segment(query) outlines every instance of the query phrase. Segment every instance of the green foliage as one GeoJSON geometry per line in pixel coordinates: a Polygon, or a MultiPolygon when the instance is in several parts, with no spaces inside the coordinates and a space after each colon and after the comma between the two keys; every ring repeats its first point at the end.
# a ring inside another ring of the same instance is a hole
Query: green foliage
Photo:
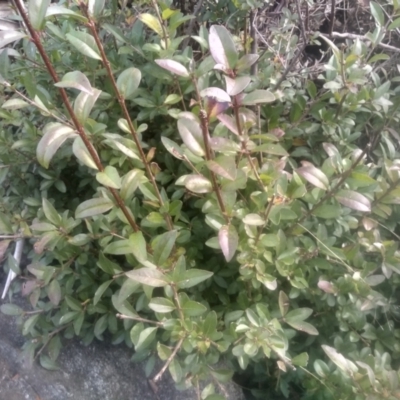
{"type": "MultiPolygon", "coordinates": [[[[10,303],[1,305],[1,312],[18,317],[28,339],[23,349],[29,360],[39,356],[42,367],[53,369],[64,340],[78,335],[88,345],[94,338],[132,347],[134,361],[148,359],[146,373],[151,376],[156,355],[164,361],[173,379],[183,389],[211,376],[220,383],[230,380],[234,372],[244,374],[254,396],[338,400],[399,398],[400,333],[396,301],[400,285],[399,216],[400,157],[398,144],[399,92],[396,79],[385,78],[385,54],[371,55],[385,36],[386,15],[379,4],[371,1],[371,11],[378,31],[370,34],[371,41],[356,40],[339,49],[328,37],[329,57],[317,82],[306,68],[301,75],[289,75],[279,83],[284,70],[272,59],[282,44],[292,56],[297,43],[283,30],[263,57],[249,53],[240,35],[219,25],[201,26],[193,37],[193,47],[182,47],[181,27],[191,18],[172,8],[169,0],[132,20],[128,10],[117,11],[112,3],[90,0],[88,5],[51,6],[45,1],[29,1],[30,40],[21,32],[12,32],[1,46],[20,40],[15,48],[3,49],[0,58],[2,106],[0,110],[0,259],[6,260],[5,269],[22,275],[9,292],[10,303]],[[30,264],[21,273],[12,256],[13,241],[21,237],[28,238],[30,264]],[[12,293],[20,292],[28,298],[33,310],[24,310],[12,304],[12,293]],[[249,70],[257,62],[259,74],[253,76],[249,70]],[[226,369],[215,366],[224,359],[226,369]]],[[[255,1],[217,2],[240,13],[260,5],[255,1]]],[[[202,390],[201,399],[220,399],[212,383],[202,390]]],[[[200,16],[214,21],[221,10],[210,8],[200,16]]],[[[390,29],[398,27],[395,10],[390,29]]]]}

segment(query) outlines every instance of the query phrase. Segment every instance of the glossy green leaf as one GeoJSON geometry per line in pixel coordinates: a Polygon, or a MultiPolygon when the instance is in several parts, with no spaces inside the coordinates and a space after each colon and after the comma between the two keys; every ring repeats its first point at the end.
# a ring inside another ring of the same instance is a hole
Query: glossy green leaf
{"type": "Polygon", "coordinates": [[[264,143],[266,144],[259,145],[252,149],[252,152],[261,152],[273,155],[280,156],[286,156],[290,155],[287,152],[281,145],[277,144],[269,143],[264,143]]]}
{"type": "Polygon", "coordinates": [[[42,198],[42,203],[43,211],[46,217],[50,222],[56,226],[60,226],[62,221],[60,216],[57,212],[53,205],[46,198],[42,198]]]}
{"type": "Polygon", "coordinates": [[[318,335],[319,333],[317,329],[312,325],[310,323],[303,321],[286,320],[286,321],[290,326],[299,331],[307,333],[311,335],[318,335]]]}
{"type": "Polygon", "coordinates": [[[115,189],[119,189],[121,186],[121,179],[116,168],[111,166],[107,166],[104,170],[103,172],[100,172],[96,174],[96,180],[101,184],[105,186],[110,187],[115,189]]]}
{"type": "Polygon", "coordinates": [[[3,304],[0,306],[0,310],[3,314],[7,315],[14,316],[22,315],[24,311],[23,310],[22,308],[15,304],[11,304],[9,303],[7,304],[3,304]]]}
{"type": "Polygon", "coordinates": [[[229,31],[223,26],[214,25],[210,27],[209,38],[209,46],[211,54],[217,64],[220,64],[225,70],[234,69],[237,63],[238,59],[238,55],[235,44],[229,31]]]}
{"type": "Polygon", "coordinates": [[[54,278],[48,287],[47,293],[49,298],[51,302],[54,306],[58,306],[61,300],[62,295],[61,290],[61,288],[59,282],[55,279],[54,278]]]}
{"type": "MultiPolygon", "coordinates": [[[[98,170],[97,166],[85,145],[80,136],[76,137],[73,143],[72,149],[74,154],[80,162],[81,162],[88,167],[94,169],[98,170]]],[[[94,151],[97,155],[97,151],[93,148],[94,151]]]]}
{"type": "MultiPolygon", "coordinates": [[[[396,29],[400,27],[400,18],[395,19],[390,25],[389,23],[388,30],[391,30],[396,29]]],[[[369,60],[370,62],[372,61],[370,60],[369,60]]]]}
{"type": "Polygon", "coordinates": [[[290,303],[289,300],[288,296],[282,291],[280,291],[279,294],[279,307],[282,317],[284,317],[288,311],[290,303]]]}
{"type": "Polygon", "coordinates": [[[204,156],[205,152],[204,151],[204,142],[201,128],[198,122],[187,118],[180,118],[178,121],[178,129],[181,137],[183,141],[192,153],[198,156],[204,156]]]}
{"type": "Polygon", "coordinates": [[[85,201],[78,206],[75,212],[75,218],[85,218],[97,215],[102,214],[110,210],[114,205],[110,199],[106,198],[96,198],[85,201]]]}
{"type": "Polygon", "coordinates": [[[245,54],[238,61],[236,66],[237,72],[241,72],[247,70],[259,59],[259,55],[257,54],[245,54]]]}
{"type": "Polygon", "coordinates": [[[169,283],[167,277],[161,272],[153,268],[145,268],[141,268],[126,272],[127,277],[137,282],[153,287],[164,287],[169,283]]]}
{"type": "Polygon", "coordinates": [[[47,8],[46,13],[46,17],[61,15],[67,16],[81,22],[87,22],[87,18],[77,12],[65,7],[53,3],[50,7],[47,8]]]}
{"type": "Polygon", "coordinates": [[[89,15],[97,19],[101,14],[105,5],[105,0],[88,0],[88,9],[89,15]]]}
{"type": "Polygon", "coordinates": [[[302,353],[292,358],[292,364],[296,366],[302,367],[306,367],[308,363],[309,357],[309,355],[305,352],[302,353]]]}
{"type": "Polygon", "coordinates": [[[141,170],[137,169],[134,169],[129,172],[122,178],[120,196],[121,194],[122,199],[126,201],[130,201],[134,193],[138,187],[144,174],[145,173],[141,170]]]}
{"type": "Polygon", "coordinates": [[[328,190],[329,186],[329,182],[328,178],[322,171],[311,164],[307,162],[306,164],[296,170],[297,173],[313,185],[323,190],[328,190]]]}
{"type": "Polygon", "coordinates": [[[229,180],[234,181],[237,175],[236,164],[234,157],[228,156],[219,156],[214,160],[210,160],[206,162],[207,167],[213,172],[218,175],[229,180]]]}
{"type": "Polygon", "coordinates": [[[340,190],[335,196],[336,200],[343,205],[352,209],[363,212],[371,212],[371,204],[369,200],[363,195],[354,191],[348,190],[340,190]]]}
{"type": "Polygon", "coordinates": [[[343,371],[347,373],[352,372],[357,372],[357,367],[336,350],[336,349],[326,345],[321,346],[324,351],[331,360],[334,363],[343,371]]]}
{"type": "Polygon", "coordinates": [[[67,324],[77,318],[80,313],[81,312],[75,311],[69,311],[62,315],[59,321],[59,325],[62,325],[67,324]]]}
{"type": "Polygon", "coordinates": [[[93,304],[96,305],[100,300],[104,293],[108,288],[113,281],[114,280],[110,280],[103,282],[97,289],[94,295],[93,300],[93,304]]]}
{"type": "MultiPolygon", "coordinates": [[[[110,260],[106,257],[105,257],[103,253],[100,253],[98,258],[97,265],[97,266],[105,272],[110,275],[121,272],[121,268],[115,263],[110,260]]],[[[109,245],[105,247],[107,248],[109,245]]],[[[123,253],[126,254],[128,253],[123,253]]]]}
{"type": "Polygon", "coordinates": [[[51,371],[55,371],[59,369],[59,368],[54,361],[50,359],[50,357],[44,354],[41,354],[39,358],[40,365],[45,369],[51,371]]]}
{"type": "Polygon", "coordinates": [[[102,60],[94,38],[89,34],[82,31],[71,31],[65,35],[68,41],[83,55],[96,60],[102,60]]]}
{"type": "Polygon", "coordinates": [[[156,335],[157,329],[156,327],[148,327],[150,328],[146,328],[140,332],[138,341],[136,345],[135,344],[135,349],[137,352],[142,350],[148,347],[154,340],[156,335]]]}
{"type": "Polygon", "coordinates": [[[0,48],[3,48],[9,44],[14,42],[27,36],[26,33],[21,32],[13,30],[6,30],[4,31],[0,31],[0,48]]]}
{"type": "Polygon", "coordinates": [[[177,103],[181,101],[182,99],[182,97],[176,94],[171,94],[167,96],[163,104],[168,105],[172,105],[177,103]]]}
{"type": "Polygon", "coordinates": [[[76,299],[70,296],[66,295],[65,298],[65,300],[68,306],[71,310],[78,311],[82,311],[82,307],[79,301],[76,299]]]}
{"type": "Polygon", "coordinates": [[[102,336],[105,330],[107,329],[108,323],[107,315],[102,315],[96,322],[94,325],[94,327],[93,332],[97,339],[102,340],[103,338],[102,336]]]}
{"type": "Polygon", "coordinates": [[[37,145],[36,154],[38,161],[43,167],[48,168],[50,162],[54,155],[62,144],[69,138],[72,138],[78,136],[75,132],[71,127],[58,123],[51,123],[46,125],[43,131],[44,134],[37,145]]]}
{"type": "Polygon", "coordinates": [[[235,96],[239,94],[250,84],[251,80],[250,76],[245,76],[237,77],[234,79],[229,77],[225,75],[224,78],[225,78],[226,86],[226,92],[231,96],[235,96]]]}
{"type": "Polygon", "coordinates": [[[1,212],[0,213],[0,234],[12,234],[14,233],[10,219],[7,215],[1,212]]]}
{"type": "Polygon", "coordinates": [[[29,104],[29,103],[21,99],[16,98],[14,99],[7,100],[2,104],[1,108],[8,110],[16,110],[24,108],[30,105],[29,104]]]}
{"type": "Polygon", "coordinates": [[[251,214],[248,214],[242,219],[243,223],[253,226],[261,226],[265,224],[265,222],[263,218],[259,215],[254,213],[249,213],[251,214]]]}
{"type": "Polygon", "coordinates": [[[132,97],[139,86],[141,79],[141,71],[136,68],[131,67],[123,71],[119,76],[117,80],[117,86],[120,93],[124,99],[128,99],[132,97]]]}
{"type": "Polygon", "coordinates": [[[162,135],[161,140],[162,142],[167,151],[176,158],[182,160],[184,159],[184,153],[183,151],[178,144],[168,138],[162,135]]]}
{"type": "Polygon", "coordinates": [[[198,302],[192,300],[188,300],[188,301],[182,303],[181,305],[181,309],[185,316],[188,317],[194,317],[199,316],[203,314],[207,311],[207,308],[202,304],[198,302]]]}
{"type": "Polygon", "coordinates": [[[146,242],[145,240],[142,232],[136,232],[132,234],[131,234],[129,238],[129,242],[131,243],[131,250],[134,255],[139,262],[142,262],[147,260],[147,255],[146,242]]]}
{"type": "Polygon", "coordinates": [[[177,286],[181,289],[186,289],[194,286],[206,280],[212,276],[214,272],[204,270],[196,269],[190,269],[186,271],[183,277],[179,277],[179,280],[175,282],[177,286]]]}
{"type": "Polygon", "coordinates": [[[175,230],[166,232],[158,236],[152,241],[151,246],[153,250],[153,259],[154,263],[158,266],[163,266],[168,259],[175,244],[176,240],[178,236],[178,232],[175,230]]]}
{"type": "Polygon", "coordinates": [[[85,123],[89,116],[93,107],[102,91],[92,88],[92,95],[85,92],[81,92],[77,97],[74,104],[74,111],[79,121],[83,124],[85,123]]]}
{"type": "Polygon", "coordinates": [[[385,19],[384,14],[380,5],[377,3],[373,1],[370,1],[369,6],[370,4],[371,13],[373,16],[377,24],[382,27],[385,25],[385,19]]]}
{"type": "Polygon", "coordinates": [[[32,26],[36,31],[40,31],[43,29],[44,25],[46,12],[50,5],[51,0],[28,0],[28,13],[30,22],[32,26]]]}
{"type": "Polygon", "coordinates": [[[313,366],[315,371],[320,377],[325,378],[330,372],[329,368],[325,362],[317,359],[316,361],[315,359],[313,366]]]}
{"type": "Polygon", "coordinates": [[[174,358],[169,365],[168,368],[169,371],[173,380],[177,383],[181,381],[183,377],[183,372],[180,364],[178,360],[174,358]]]}
{"type": "Polygon", "coordinates": [[[164,298],[157,297],[152,299],[149,304],[149,308],[156,312],[161,313],[168,313],[173,311],[177,308],[176,307],[172,301],[168,299],[164,298]]]}
{"type": "Polygon", "coordinates": [[[54,84],[56,87],[71,88],[77,89],[86,93],[92,96],[92,87],[88,78],[82,72],[78,71],[72,71],[74,72],[69,72],[64,75],[61,81],[54,84]]]}
{"type": "Polygon", "coordinates": [[[157,345],[157,350],[159,358],[163,361],[165,361],[171,356],[172,352],[172,350],[168,347],[158,342],[157,345]]]}
{"type": "Polygon", "coordinates": [[[254,105],[266,103],[270,103],[275,101],[275,97],[273,93],[268,90],[253,90],[255,91],[249,93],[245,95],[244,99],[242,101],[242,105],[254,105]]]}
{"type": "Polygon", "coordinates": [[[190,175],[188,176],[187,176],[184,182],[185,187],[192,192],[201,194],[202,193],[208,193],[212,191],[213,190],[212,183],[206,178],[202,175],[190,175]]]}
{"type": "MultiPolygon", "coordinates": [[[[121,152],[128,157],[137,160],[141,160],[137,152],[137,148],[135,143],[131,140],[123,137],[117,134],[106,133],[102,135],[107,139],[102,142],[117,150],[121,152]]],[[[120,119],[118,122],[119,125],[123,124],[124,128],[124,133],[127,129],[126,133],[130,133],[129,127],[125,120],[120,119]]]]}
{"type": "Polygon", "coordinates": [[[337,218],[341,215],[342,211],[340,206],[337,204],[332,205],[328,204],[323,204],[323,205],[319,207],[312,211],[312,214],[318,217],[325,219],[333,219],[337,218]]]}
{"type": "Polygon", "coordinates": [[[302,321],[308,318],[313,312],[313,310],[309,308],[298,308],[287,313],[285,317],[285,320],[288,321],[288,320],[295,321],[302,321]]]}
{"type": "Polygon", "coordinates": [[[239,241],[239,237],[237,232],[234,226],[230,224],[231,225],[223,225],[220,229],[218,235],[218,239],[220,247],[222,251],[227,262],[231,261],[236,252],[238,245],[239,241]]]}
{"type": "Polygon", "coordinates": [[[231,100],[230,96],[223,90],[217,87],[209,87],[204,89],[200,92],[200,96],[204,98],[205,97],[211,97],[216,99],[217,101],[222,102],[230,102],[231,100]]]}
{"type": "Polygon", "coordinates": [[[159,21],[156,17],[151,14],[147,13],[143,13],[138,16],[139,20],[142,22],[155,32],[161,37],[163,37],[163,32],[162,27],[159,21]]]}
{"type": "Polygon", "coordinates": [[[190,76],[188,71],[185,66],[176,61],[168,59],[156,59],[155,62],[161,67],[165,69],[174,74],[184,77],[188,77],[190,76]]]}

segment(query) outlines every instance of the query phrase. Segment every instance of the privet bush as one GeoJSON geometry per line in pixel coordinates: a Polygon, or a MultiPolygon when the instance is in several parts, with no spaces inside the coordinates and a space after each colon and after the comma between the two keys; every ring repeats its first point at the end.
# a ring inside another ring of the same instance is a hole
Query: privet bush
{"type": "MultiPolygon", "coordinates": [[[[338,46],[326,35],[317,39],[329,45],[323,68],[302,68],[298,56],[299,44],[309,33],[299,21],[295,5],[285,8],[276,20],[276,34],[262,54],[252,54],[242,15],[260,4],[236,1],[223,3],[238,10],[226,25],[192,26],[191,39],[184,47],[185,31],[191,17],[171,8],[171,1],[146,4],[142,13],[99,0],[52,5],[46,0],[30,0],[27,7],[15,0],[22,19],[20,31],[1,31],[0,67],[2,95],[0,143],[0,258],[5,259],[4,270],[19,274],[0,310],[18,317],[27,340],[23,351],[28,360],[39,359],[42,366],[52,370],[65,340],[78,335],[87,345],[96,338],[131,347],[134,361],[147,360],[146,371],[155,385],[166,368],[181,388],[196,386],[210,375],[215,380],[198,395],[206,400],[223,398],[213,392],[218,381],[225,382],[237,371],[257,398],[319,399],[399,399],[399,337],[397,305],[400,268],[399,236],[400,162],[398,147],[399,102],[396,73],[387,69],[392,48],[381,46],[399,25],[397,1],[390,6],[370,2],[375,30],[338,46]],[[24,239],[29,265],[21,271],[12,254],[16,241],[24,239]],[[28,297],[32,309],[23,309],[12,303],[14,292],[28,297]],[[157,356],[165,363],[162,371],[153,371],[157,356]],[[226,369],[215,366],[223,359],[226,369]]],[[[210,7],[199,15],[215,21],[222,16],[210,7]]]]}

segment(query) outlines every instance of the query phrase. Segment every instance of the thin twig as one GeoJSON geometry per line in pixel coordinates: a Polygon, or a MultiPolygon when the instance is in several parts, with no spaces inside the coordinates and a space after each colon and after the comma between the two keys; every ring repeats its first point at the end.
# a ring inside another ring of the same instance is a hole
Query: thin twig
{"type": "Polygon", "coordinates": [[[335,18],[335,14],[336,0],[331,0],[331,14],[329,30],[329,36],[332,37],[333,30],[335,18]]]}
{"type": "Polygon", "coordinates": [[[189,25],[186,31],[187,38],[183,41],[182,46],[182,50],[186,50],[185,49],[188,45],[192,35],[192,30],[193,32],[195,22],[200,11],[204,0],[198,0],[198,1],[194,9],[193,17],[189,24],[189,25]]]}
{"type": "MultiPolygon", "coordinates": [[[[250,36],[252,41],[251,44],[251,53],[254,54],[258,54],[258,50],[257,31],[255,26],[256,24],[256,17],[257,13],[252,10],[250,13],[249,21],[250,27],[250,36]]],[[[256,76],[258,72],[258,60],[251,66],[251,70],[250,70],[252,75],[256,76]]]]}
{"type": "Polygon", "coordinates": [[[49,343],[50,341],[53,337],[55,335],[61,331],[65,329],[73,323],[71,322],[66,325],[60,327],[49,333],[45,342],[36,354],[34,358],[35,361],[40,355],[49,343]]]}
{"type": "Polygon", "coordinates": [[[274,91],[278,90],[280,86],[286,78],[289,73],[293,68],[296,63],[302,54],[306,46],[306,43],[304,42],[300,49],[299,49],[297,53],[292,59],[280,78],[273,88],[274,91]]]}
{"type": "Polygon", "coordinates": [[[42,108],[36,103],[30,99],[22,93],[16,89],[8,82],[5,81],[1,83],[11,90],[20,97],[22,98],[31,105],[38,109],[39,111],[48,113],[49,115],[63,124],[73,127],[73,126],[70,122],[63,119],[58,116],[49,110],[47,108],[46,110],[42,108]]]}
{"type": "Polygon", "coordinates": [[[155,321],[139,317],[133,317],[126,315],[118,313],[116,315],[117,318],[122,319],[134,320],[135,321],[153,324],[157,326],[162,327],[164,326],[163,322],[157,321],[155,321]]]}
{"type": "Polygon", "coordinates": [[[173,291],[175,304],[177,308],[178,313],[181,321],[184,322],[185,318],[180,302],[179,297],[178,291],[175,285],[171,284],[171,287],[173,291]]]}
{"type": "Polygon", "coordinates": [[[168,47],[168,39],[169,39],[167,31],[163,20],[158,7],[157,2],[156,0],[151,0],[154,8],[157,15],[157,17],[162,28],[164,38],[165,48],[166,50],[168,47]]]}
{"type": "Polygon", "coordinates": [[[168,358],[166,362],[159,372],[152,380],[155,383],[160,380],[162,376],[170,364],[182,345],[183,342],[185,338],[181,338],[171,354],[168,358]]]}
{"type": "Polygon", "coordinates": [[[303,43],[307,43],[307,39],[305,27],[304,22],[302,18],[301,12],[300,1],[301,0],[296,0],[296,7],[299,19],[300,29],[303,40],[303,43]]]}
{"type": "MultiPolygon", "coordinates": [[[[142,147],[128,110],[124,99],[119,90],[109,61],[106,54],[101,40],[98,34],[95,23],[89,14],[85,4],[81,3],[81,7],[88,20],[87,26],[88,26],[95,40],[97,46],[99,50],[102,61],[112,85],[115,95],[116,95],[128,125],[132,137],[139,152],[141,160],[145,167],[146,174],[152,185],[155,191],[156,195],[161,207],[163,207],[164,203],[150,166],[142,147]]],[[[173,224],[170,216],[167,212],[164,216],[169,230],[173,230],[173,224]]]]}
{"type": "MultiPolygon", "coordinates": [[[[200,119],[200,123],[202,131],[205,150],[205,154],[207,161],[213,160],[213,156],[211,148],[209,139],[208,118],[207,114],[203,107],[200,94],[196,80],[193,78],[193,83],[196,92],[197,100],[201,108],[199,115],[200,119]]],[[[226,213],[226,209],[214,172],[210,171],[210,175],[213,188],[216,195],[219,207],[227,223],[229,223],[229,218],[226,213]]]]}
{"type": "MultiPolygon", "coordinates": [[[[246,142],[242,139],[241,142],[242,149],[245,153],[247,157],[247,159],[254,174],[258,183],[263,191],[265,191],[265,187],[260,177],[252,159],[251,156],[248,151],[246,146],[246,142]]],[[[239,113],[239,108],[240,108],[237,96],[233,96],[233,107],[238,134],[241,139],[243,138],[243,134],[240,122],[239,113]]]]}
{"type": "Polygon", "coordinates": [[[362,159],[364,157],[370,146],[370,144],[368,144],[353,163],[350,168],[343,173],[341,177],[334,187],[325,194],[311,210],[308,211],[301,219],[294,224],[298,225],[301,223],[311,215],[317,209],[325,203],[325,201],[332,197],[342,185],[362,159]]]}
{"type": "MultiPolygon", "coordinates": [[[[44,48],[38,33],[33,27],[28,17],[25,6],[21,0],[14,0],[19,13],[22,18],[27,29],[46,66],[47,70],[55,83],[59,83],[59,79],[55,69],[44,48]]],[[[99,157],[92,144],[89,140],[73,109],[66,92],[64,88],[58,87],[59,92],[62,98],[63,103],[67,109],[70,116],[73,122],[73,124],[99,171],[104,171],[104,168],[99,157]]],[[[108,188],[131,226],[136,232],[140,230],[132,215],[128,210],[118,192],[112,188],[108,188]]]]}
{"type": "MultiPolygon", "coordinates": [[[[332,32],[332,37],[335,38],[358,40],[371,42],[372,43],[371,39],[365,36],[350,33],[346,33],[332,32]]],[[[398,48],[381,42],[376,44],[377,46],[382,48],[393,52],[400,53],[400,48],[398,48]]]]}

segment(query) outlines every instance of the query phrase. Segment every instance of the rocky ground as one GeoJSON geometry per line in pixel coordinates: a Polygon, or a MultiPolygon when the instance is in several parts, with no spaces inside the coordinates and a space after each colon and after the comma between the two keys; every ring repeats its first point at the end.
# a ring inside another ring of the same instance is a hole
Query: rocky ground
{"type": "MultiPolygon", "coordinates": [[[[167,372],[159,383],[157,394],[152,390],[144,373],[143,365],[134,364],[130,361],[131,351],[123,346],[112,346],[102,342],[96,342],[87,347],[75,340],[67,343],[63,349],[58,361],[60,369],[56,371],[49,371],[44,369],[37,363],[31,367],[27,367],[22,360],[20,348],[25,341],[12,317],[0,314],[0,400],[140,400],[198,400],[194,391],[184,392],[177,391],[172,380],[167,372]]],[[[232,383],[222,388],[223,393],[228,400],[243,400],[241,389],[232,383]]]]}

